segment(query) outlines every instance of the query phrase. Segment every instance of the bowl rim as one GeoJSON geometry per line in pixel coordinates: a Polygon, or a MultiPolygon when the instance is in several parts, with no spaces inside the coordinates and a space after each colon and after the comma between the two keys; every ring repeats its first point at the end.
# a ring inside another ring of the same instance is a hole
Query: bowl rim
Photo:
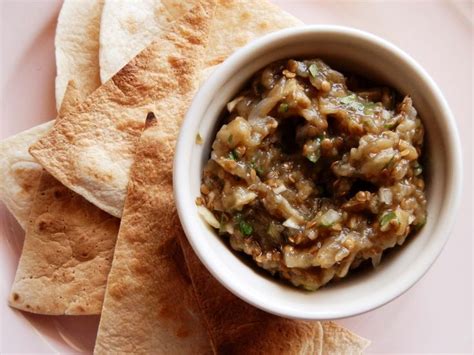
{"type": "Polygon", "coordinates": [[[371,33],[350,27],[333,25],[306,25],[282,30],[268,34],[253,41],[239,49],[228,58],[213,72],[194,97],[182,124],[177,142],[173,166],[173,190],[179,217],[186,236],[194,251],[210,273],[227,289],[245,302],[270,313],[289,318],[311,320],[337,319],[361,314],[380,307],[402,295],[421,279],[438,257],[449,238],[460,202],[462,186],[462,162],[461,143],[453,115],[446,100],[438,86],[422,66],[415,61],[412,57],[390,42],[371,33]],[[203,102],[210,102],[216,92],[225,82],[231,71],[243,63],[256,52],[279,41],[318,33],[323,33],[350,37],[365,41],[374,47],[382,48],[412,68],[425,82],[430,88],[433,95],[438,101],[442,111],[439,115],[446,133],[443,139],[447,142],[447,157],[451,159],[452,169],[448,174],[445,195],[449,195],[447,206],[443,208],[445,218],[436,222],[436,235],[440,235],[429,251],[424,253],[424,261],[418,263],[416,268],[409,273],[410,277],[399,281],[398,287],[391,289],[376,299],[351,310],[331,312],[330,316],[316,312],[311,313],[270,303],[257,302],[252,296],[252,292],[233,280],[219,265],[219,261],[206,257],[206,252],[201,246],[193,230],[188,214],[190,200],[186,195],[189,190],[181,188],[189,183],[189,177],[186,169],[189,165],[190,155],[188,154],[193,148],[196,134],[193,123],[202,119],[196,112],[207,110],[201,108],[203,102]]]}

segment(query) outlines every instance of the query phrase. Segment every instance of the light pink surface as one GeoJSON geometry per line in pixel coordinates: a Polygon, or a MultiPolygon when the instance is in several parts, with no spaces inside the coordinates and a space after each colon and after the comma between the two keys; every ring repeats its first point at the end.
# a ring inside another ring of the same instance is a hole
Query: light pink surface
{"type": "MultiPolygon", "coordinates": [[[[473,213],[472,200],[474,196],[472,168],[473,164],[473,47],[472,2],[430,1],[396,1],[392,2],[350,1],[273,0],[279,5],[308,24],[334,24],[350,26],[371,32],[393,42],[412,56],[425,67],[442,89],[455,115],[462,140],[464,156],[464,195],[457,224],[445,249],[430,271],[408,292],[388,305],[360,316],[339,321],[344,325],[373,341],[368,353],[472,353],[473,285],[472,247],[473,213]]],[[[25,1],[0,1],[0,87],[0,139],[54,117],[54,34],[56,18],[61,4],[61,0],[25,1]]],[[[0,206],[0,353],[70,353],[80,351],[89,352],[92,348],[99,317],[50,317],[26,315],[8,308],[6,301],[21,249],[23,232],[1,204],[0,206]]]]}

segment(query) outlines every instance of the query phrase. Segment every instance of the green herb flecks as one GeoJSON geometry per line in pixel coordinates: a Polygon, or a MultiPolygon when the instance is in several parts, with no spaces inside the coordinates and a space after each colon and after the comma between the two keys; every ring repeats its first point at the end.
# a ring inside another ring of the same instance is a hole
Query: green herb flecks
{"type": "Polygon", "coordinates": [[[363,112],[365,108],[365,104],[359,101],[358,102],[358,98],[355,93],[351,93],[351,94],[344,97],[340,99],[340,103],[344,105],[346,108],[351,110],[363,112]]]}
{"type": "Polygon", "coordinates": [[[245,236],[250,236],[253,232],[253,228],[251,224],[246,221],[245,221],[242,217],[238,223],[238,224],[240,232],[245,236]]]}
{"type": "Polygon", "coordinates": [[[233,160],[236,161],[239,159],[239,155],[238,154],[235,150],[231,150],[229,153],[228,158],[233,160]]]}
{"type": "Polygon", "coordinates": [[[286,103],[284,102],[280,104],[278,110],[279,113],[284,113],[288,112],[289,108],[289,105],[286,103]]]}
{"type": "Polygon", "coordinates": [[[312,144],[310,144],[309,152],[306,153],[305,156],[310,162],[315,163],[318,161],[321,155],[321,147],[320,147],[322,139],[324,139],[324,137],[318,136],[312,144]]]}
{"type": "Polygon", "coordinates": [[[318,226],[324,228],[330,228],[341,220],[341,214],[340,214],[336,211],[332,209],[327,210],[321,217],[320,215],[319,222],[320,222],[318,226]]]}
{"type": "Polygon", "coordinates": [[[385,213],[379,218],[379,222],[382,227],[386,226],[391,221],[394,219],[398,218],[397,217],[396,213],[392,211],[390,211],[385,213]]]}
{"type": "Polygon", "coordinates": [[[373,114],[377,106],[375,103],[372,102],[368,102],[363,104],[364,106],[364,111],[363,109],[364,114],[369,115],[373,114]]]}
{"type": "Polygon", "coordinates": [[[309,72],[313,78],[317,78],[316,77],[319,72],[319,70],[316,64],[314,63],[310,65],[308,69],[309,71],[309,72]]]}
{"type": "Polygon", "coordinates": [[[261,166],[257,165],[255,161],[253,161],[250,163],[250,167],[256,171],[257,175],[261,177],[262,176],[264,175],[264,170],[261,166]]]}

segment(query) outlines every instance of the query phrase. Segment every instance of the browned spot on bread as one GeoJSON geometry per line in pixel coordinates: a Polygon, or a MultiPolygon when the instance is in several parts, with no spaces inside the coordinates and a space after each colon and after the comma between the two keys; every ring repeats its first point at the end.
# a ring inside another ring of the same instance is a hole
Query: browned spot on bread
{"type": "Polygon", "coordinates": [[[83,307],[79,305],[80,306],[77,306],[75,307],[76,313],[85,313],[86,311],[83,307]]]}
{"type": "Polygon", "coordinates": [[[269,22],[260,22],[258,26],[259,29],[263,31],[268,30],[270,27],[268,23],[269,22]]]}
{"type": "Polygon", "coordinates": [[[232,7],[235,2],[235,0],[219,0],[220,5],[224,6],[229,8],[232,7]]]}
{"type": "Polygon", "coordinates": [[[51,233],[58,233],[64,231],[65,227],[63,221],[48,213],[44,213],[37,218],[35,222],[36,224],[36,229],[38,232],[51,233]]]}
{"type": "Polygon", "coordinates": [[[81,261],[85,261],[93,259],[96,256],[95,243],[87,234],[83,235],[80,235],[71,242],[73,242],[72,247],[72,254],[75,259],[81,261]]]}
{"type": "Polygon", "coordinates": [[[182,74],[186,74],[185,60],[182,58],[174,56],[169,56],[168,59],[168,61],[171,66],[175,72],[182,74]]]}
{"type": "Polygon", "coordinates": [[[13,293],[12,296],[13,301],[19,301],[20,297],[21,296],[17,293],[13,293]]]}
{"type": "Polygon", "coordinates": [[[192,83],[190,79],[188,71],[189,71],[189,65],[188,61],[184,58],[175,56],[169,56],[168,61],[174,71],[175,77],[179,84],[178,88],[179,92],[186,92],[191,90],[192,83]]]}
{"type": "Polygon", "coordinates": [[[73,142],[75,138],[74,134],[69,131],[65,131],[67,132],[62,132],[64,136],[69,143],[73,142]]]}
{"type": "Polygon", "coordinates": [[[131,266],[132,270],[138,275],[147,275],[153,272],[153,269],[149,260],[138,258],[136,259],[135,259],[131,266]]]}
{"type": "Polygon", "coordinates": [[[54,193],[53,192],[55,198],[57,199],[61,199],[63,196],[63,192],[59,189],[57,190],[55,190],[54,193]]]}
{"type": "Polygon", "coordinates": [[[248,12],[243,12],[240,17],[241,20],[244,21],[249,20],[251,18],[251,14],[248,12]]]}
{"type": "Polygon", "coordinates": [[[131,134],[138,137],[141,133],[144,127],[144,123],[140,121],[136,120],[118,120],[116,126],[116,127],[119,131],[124,132],[128,134],[131,134]]]}
{"type": "Polygon", "coordinates": [[[124,282],[120,283],[115,283],[109,287],[109,293],[114,299],[119,300],[123,298],[128,292],[128,287],[126,283],[124,282]]]}
{"type": "Polygon", "coordinates": [[[216,57],[208,61],[207,64],[209,66],[214,66],[222,63],[226,58],[225,56],[218,56],[220,57],[216,57]]]}

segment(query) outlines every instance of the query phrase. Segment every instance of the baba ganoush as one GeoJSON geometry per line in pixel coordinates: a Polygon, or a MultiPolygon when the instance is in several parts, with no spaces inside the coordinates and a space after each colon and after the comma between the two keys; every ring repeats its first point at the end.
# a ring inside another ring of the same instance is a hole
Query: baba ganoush
{"type": "Polygon", "coordinates": [[[355,76],[345,76],[318,59],[297,60],[291,59],[272,63],[254,75],[248,85],[230,102],[212,146],[211,156],[203,171],[201,193],[197,200],[198,210],[204,218],[234,249],[250,256],[258,266],[295,285],[310,290],[315,290],[333,279],[343,278],[365,260],[370,260],[375,267],[379,264],[384,250],[401,244],[425,224],[427,216],[422,161],[424,128],[410,97],[402,97],[389,87],[371,85],[368,81],[355,76]]]}

